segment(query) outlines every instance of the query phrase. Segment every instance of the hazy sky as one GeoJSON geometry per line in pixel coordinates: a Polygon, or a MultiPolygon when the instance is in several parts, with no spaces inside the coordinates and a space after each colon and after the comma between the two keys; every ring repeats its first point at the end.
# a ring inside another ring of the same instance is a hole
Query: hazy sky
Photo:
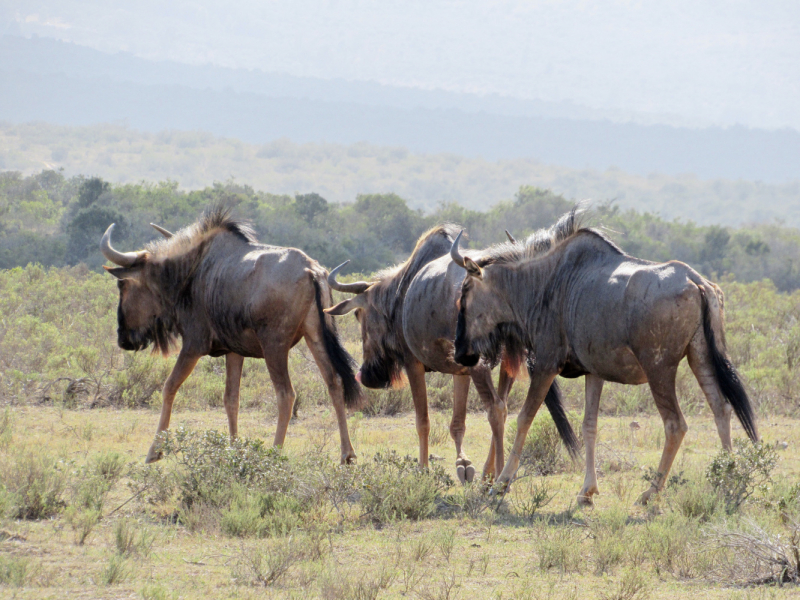
{"type": "Polygon", "coordinates": [[[108,51],[124,50],[146,58],[259,69],[315,77],[374,81],[396,85],[572,102],[595,108],[675,116],[696,124],[741,124],[771,128],[790,126],[800,130],[800,1],[771,2],[767,0],[549,1],[503,1],[477,2],[420,0],[242,1],[140,1],[4,0],[0,9],[0,32],[46,35],[108,51]]]}

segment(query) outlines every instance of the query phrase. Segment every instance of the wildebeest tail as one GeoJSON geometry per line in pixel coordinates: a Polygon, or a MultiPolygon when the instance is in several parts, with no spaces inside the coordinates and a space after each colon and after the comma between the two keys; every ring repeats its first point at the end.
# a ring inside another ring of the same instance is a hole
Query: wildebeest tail
{"type": "Polygon", "coordinates": [[[329,289],[325,288],[327,298],[327,302],[323,301],[323,286],[316,276],[312,274],[315,291],[315,301],[321,326],[325,351],[336,373],[340,376],[343,386],[344,400],[346,407],[356,407],[361,401],[361,389],[355,377],[356,362],[343,347],[334,321],[325,314],[322,310],[333,304],[329,289]]]}
{"type": "Polygon", "coordinates": [[[759,440],[755,422],[755,416],[749,399],[736,369],[724,353],[718,347],[712,321],[711,309],[708,302],[706,288],[702,284],[698,285],[701,295],[704,334],[713,366],[715,377],[720,390],[725,399],[730,403],[748,437],[755,442],[759,440]]]}
{"type": "Polygon", "coordinates": [[[571,425],[563,406],[563,400],[560,388],[556,380],[554,379],[546,396],[544,402],[548,409],[559,434],[571,457],[574,459],[578,458],[580,454],[580,446],[579,441],[571,425]]]}

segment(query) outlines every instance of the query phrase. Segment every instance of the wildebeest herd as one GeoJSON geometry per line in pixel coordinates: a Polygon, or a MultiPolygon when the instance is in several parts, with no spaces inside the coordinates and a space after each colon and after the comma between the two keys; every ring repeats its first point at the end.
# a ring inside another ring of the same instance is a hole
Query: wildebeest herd
{"type": "Polygon", "coordinates": [[[415,408],[420,465],[427,465],[429,424],[425,372],[434,371],[454,375],[454,401],[450,432],[456,446],[456,470],[461,481],[472,481],[476,471],[463,448],[469,384],[472,380],[486,409],[493,437],[482,475],[504,491],[515,475],[528,431],[543,401],[571,455],[578,454],[578,442],[563,407],[555,376],[585,378],[586,391],[583,430],[587,473],[578,500],[588,505],[598,491],[594,460],[599,402],[604,381],[649,385],[664,424],[665,442],[656,480],[640,498],[643,503],[663,487],[687,428],[678,403],[675,386],[678,364],[685,356],[711,407],[723,448],[731,449],[730,416],[734,411],[750,439],[759,439],[748,396],[725,351],[722,290],[682,262],[655,263],[628,256],[598,230],[580,226],[578,209],[571,211],[550,228],[538,231],[522,243],[514,240],[479,251],[460,252],[461,230],[452,224],[437,226],[422,235],[410,257],[400,265],[378,272],[370,282],[342,283],[335,278],[344,264],[329,272],[300,250],[259,244],[250,226],[231,217],[228,210],[218,208],[208,211],[198,222],[173,234],[154,224],[163,237],[137,252],[119,252],[111,246],[112,223],[101,239],[102,254],[117,267],[105,268],[119,280],[118,345],[126,351],[150,347],[165,353],[182,340],[176,363],[165,384],[157,435],[147,455],[147,463],[161,459],[159,432],[169,428],[172,405],[178,390],[203,355],[227,357],[224,402],[231,437],[236,437],[240,380],[244,357],[264,358],[278,399],[278,420],[274,444],[283,445],[296,396],[288,372],[288,351],[304,338],[319,368],[333,402],[340,434],[342,463],[357,458],[348,434],[346,409],[362,402],[361,386],[384,389],[408,378],[415,408]],[[508,395],[521,364],[526,364],[531,381],[508,458],[504,460],[504,431],[508,395]],[[358,369],[337,335],[334,317],[354,312],[362,331],[363,365],[358,369]],[[334,307],[331,290],[354,294],[334,307]],[[498,362],[501,366],[497,388],[490,376],[498,362]]]}

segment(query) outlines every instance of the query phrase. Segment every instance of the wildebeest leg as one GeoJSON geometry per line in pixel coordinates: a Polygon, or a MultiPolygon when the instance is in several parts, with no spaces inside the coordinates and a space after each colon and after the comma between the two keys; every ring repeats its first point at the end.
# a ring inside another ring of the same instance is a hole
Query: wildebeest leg
{"type": "Polygon", "coordinates": [[[507,413],[504,402],[498,395],[494,387],[491,377],[491,370],[486,366],[480,363],[469,370],[479,395],[487,411],[487,416],[492,432],[492,442],[487,463],[484,467],[484,478],[491,478],[502,470],[504,463],[504,454],[503,441],[505,418],[507,413]]]}
{"type": "Polygon", "coordinates": [[[731,436],[731,421],[732,407],[722,395],[718,385],[705,337],[702,328],[698,328],[690,344],[688,355],[688,362],[713,412],[717,429],[723,448],[728,451],[732,451],[731,436]]]}
{"type": "Polygon", "coordinates": [[[466,429],[466,420],[468,396],[470,381],[469,375],[453,375],[454,387],[454,397],[453,410],[450,428],[450,434],[455,443],[457,456],[456,469],[459,481],[463,483],[474,480],[475,468],[463,449],[463,440],[466,429]]]}
{"type": "Polygon", "coordinates": [[[650,387],[660,414],[664,423],[665,435],[665,443],[658,469],[656,476],[656,481],[652,482],[651,487],[640,496],[638,502],[645,505],[653,495],[662,490],[666,482],[676,455],[688,428],[679,406],[675,388],[675,382],[677,366],[661,367],[657,373],[653,373],[646,371],[650,387]]]}
{"type": "Polygon", "coordinates": [[[535,416],[543,402],[548,391],[557,373],[535,372],[531,374],[530,386],[524,403],[517,418],[517,430],[513,446],[504,468],[496,481],[496,487],[501,490],[506,489],[515,475],[519,465],[521,455],[528,432],[535,416]]]}
{"type": "MultiPolygon", "coordinates": [[[[498,396],[503,408],[502,421],[504,425],[508,414],[508,397],[514,382],[514,377],[508,374],[504,366],[504,361],[501,365],[497,391],[498,396]]],[[[504,461],[504,453],[500,452],[499,459],[495,451],[494,434],[492,437],[489,453],[484,468],[483,477],[492,480],[502,469],[504,461]]],[[[503,447],[501,443],[501,451],[503,447]]]]}
{"type": "Polygon", "coordinates": [[[162,409],[157,431],[156,437],[149,450],[145,462],[150,463],[160,460],[163,454],[160,449],[161,441],[158,435],[161,432],[169,428],[172,408],[175,396],[182,383],[186,380],[193,370],[201,356],[191,354],[181,351],[177,359],[176,363],[165,384],[162,393],[162,409]]]}
{"type": "Polygon", "coordinates": [[[284,445],[286,432],[291,418],[296,395],[291,382],[288,369],[288,348],[284,347],[268,346],[261,342],[264,350],[265,360],[276,394],[278,409],[278,420],[273,445],[277,447],[284,445]]]}
{"type": "Polygon", "coordinates": [[[599,493],[595,463],[595,451],[599,402],[604,382],[601,378],[588,373],[585,377],[585,412],[582,429],[586,453],[585,478],[583,487],[579,493],[577,500],[579,505],[588,506],[593,506],[592,495],[599,493]]]}
{"type": "Polygon", "coordinates": [[[411,364],[406,366],[406,371],[408,378],[415,409],[416,427],[419,440],[419,462],[420,466],[427,466],[429,457],[428,448],[429,431],[430,427],[428,412],[427,392],[425,378],[425,369],[423,364],[419,361],[415,361],[411,364]]]}
{"type": "Polygon", "coordinates": [[[335,371],[325,348],[321,333],[317,334],[308,328],[306,330],[305,339],[326,384],[336,414],[340,440],[340,456],[341,464],[350,464],[355,463],[357,456],[352,445],[347,424],[347,413],[344,400],[344,391],[341,379],[335,371]]]}
{"type": "Polygon", "coordinates": [[[226,377],[224,397],[224,404],[229,426],[229,433],[232,440],[238,436],[238,415],[239,405],[240,383],[242,372],[244,357],[235,353],[230,353],[226,355],[226,377]]]}

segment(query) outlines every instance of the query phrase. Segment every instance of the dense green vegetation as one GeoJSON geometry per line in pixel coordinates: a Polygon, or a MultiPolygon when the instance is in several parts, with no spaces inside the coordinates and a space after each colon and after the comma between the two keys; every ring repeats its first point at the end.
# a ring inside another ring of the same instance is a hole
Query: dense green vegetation
{"type": "MultiPolygon", "coordinates": [[[[128,407],[160,407],[160,389],[176,358],[164,359],[148,352],[126,353],[116,346],[116,308],[119,295],[111,277],[88,270],[86,266],[50,268],[33,265],[0,271],[0,402],[15,404],[50,403],[71,407],[123,406],[128,407]]],[[[796,399],[800,391],[800,291],[780,294],[769,281],[746,284],[727,281],[722,284],[726,295],[727,347],[733,361],[742,374],[759,414],[786,414],[800,416],[796,399]]],[[[179,404],[184,407],[207,408],[221,407],[224,384],[224,358],[204,358],[179,392],[179,404]]],[[[315,363],[302,343],[290,355],[290,370],[301,413],[313,404],[330,405],[315,363]]],[[[605,386],[601,408],[607,414],[633,414],[656,410],[647,386],[623,386],[609,383],[605,386]]],[[[247,360],[241,392],[242,406],[275,411],[274,392],[263,360],[247,360]]],[[[370,392],[365,414],[398,414],[412,409],[409,389],[370,392]]],[[[690,371],[684,366],[679,373],[678,388],[683,410],[688,414],[708,412],[707,405],[690,371]]],[[[434,408],[450,409],[452,405],[452,381],[448,375],[428,374],[429,401],[434,408]]],[[[348,351],[360,362],[361,354],[360,332],[355,318],[347,317],[338,321],[348,351]]],[[[583,404],[583,380],[562,380],[569,407],[581,412],[583,404]]],[[[511,410],[521,404],[528,386],[522,381],[512,390],[511,410]]],[[[476,410],[481,405],[473,388],[469,405],[476,410]]]]}
{"type": "MultiPolygon", "coordinates": [[[[533,186],[520,187],[513,200],[500,201],[485,212],[471,210],[455,203],[443,204],[430,213],[414,210],[397,194],[359,194],[352,203],[333,203],[316,193],[287,195],[264,192],[231,181],[196,190],[182,190],[175,181],[112,184],[97,177],[67,176],[51,169],[26,177],[17,172],[0,173],[0,268],[10,268],[35,262],[47,266],[75,265],[82,262],[97,270],[104,261],[98,250],[98,241],[109,223],[116,222],[115,242],[123,249],[137,249],[156,235],[148,224],[153,221],[173,231],[194,221],[205,208],[219,202],[233,207],[236,215],[253,222],[262,242],[300,248],[329,268],[351,258],[353,270],[368,274],[408,256],[420,234],[435,223],[449,221],[464,225],[474,248],[504,240],[504,228],[519,238],[551,224],[574,204],[563,196],[533,186]]],[[[800,230],[775,224],[752,225],[738,228],[699,225],[688,221],[669,221],[653,214],[621,209],[614,203],[595,204],[586,223],[606,228],[609,235],[629,254],[656,261],[683,260],[714,280],[729,276],[744,282],[771,279],[781,292],[800,288],[800,230]]]]}

